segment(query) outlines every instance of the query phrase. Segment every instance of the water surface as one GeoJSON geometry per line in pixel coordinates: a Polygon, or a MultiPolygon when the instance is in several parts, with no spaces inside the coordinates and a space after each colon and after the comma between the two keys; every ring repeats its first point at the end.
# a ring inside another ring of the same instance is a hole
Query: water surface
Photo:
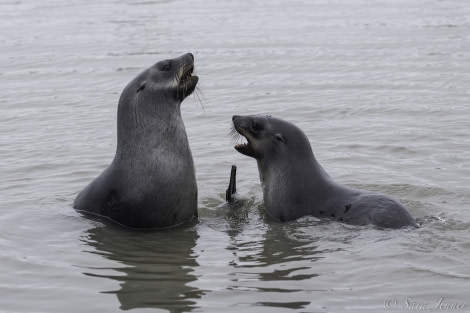
{"type": "Polygon", "coordinates": [[[461,311],[469,309],[470,191],[470,108],[468,104],[470,80],[470,8],[463,0],[333,1],[116,1],[84,2],[57,0],[35,1],[1,1],[0,6],[0,103],[2,110],[0,118],[0,230],[0,262],[2,269],[0,284],[0,312],[186,312],[331,312],[346,309],[356,312],[406,309],[415,303],[434,308],[440,301],[465,305],[461,311]],[[134,232],[76,214],[71,205],[77,193],[110,163],[115,153],[117,100],[124,86],[138,73],[157,61],[188,52],[194,53],[200,92],[183,103],[182,111],[196,167],[199,191],[200,223],[183,228],[164,232],[134,232]],[[228,135],[232,114],[269,114],[295,122],[308,136],[318,160],[337,181],[350,186],[384,192],[402,201],[423,224],[418,230],[380,230],[306,218],[280,225],[265,216],[256,162],[234,151],[228,135]],[[247,200],[231,209],[223,203],[231,164],[238,164],[238,189],[247,200]]]}

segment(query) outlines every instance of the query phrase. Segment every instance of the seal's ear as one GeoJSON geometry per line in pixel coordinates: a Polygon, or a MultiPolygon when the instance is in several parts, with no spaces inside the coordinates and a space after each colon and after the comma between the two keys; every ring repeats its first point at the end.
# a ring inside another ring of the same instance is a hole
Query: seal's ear
{"type": "Polygon", "coordinates": [[[146,85],[146,83],[148,82],[144,81],[142,82],[141,82],[136,92],[137,93],[138,93],[145,89],[146,85]]]}
{"type": "Polygon", "coordinates": [[[283,134],[278,134],[280,133],[276,134],[275,133],[275,138],[280,141],[284,143],[286,143],[286,142],[283,136],[281,135],[283,134]]]}

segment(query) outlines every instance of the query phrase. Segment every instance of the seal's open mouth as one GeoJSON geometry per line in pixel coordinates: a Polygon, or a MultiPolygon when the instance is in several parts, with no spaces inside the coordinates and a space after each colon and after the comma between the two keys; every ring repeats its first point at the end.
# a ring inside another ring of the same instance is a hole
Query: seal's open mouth
{"type": "Polygon", "coordinates": [[[180,72],[177,78],[178,84],[177,91],[177,95],[181,100],[185,98],[191,94],[196,88],[197,83],[200,78],[193,74],[194,70],[194,56],[190,53],[189,53],[181,57],[181,63],[180,72]]]}
{"type": "Polygon", "coordinates": [[[189,95],[194,91],[198,82],[198,76],[197,76],[193,74],[194,68],[194,64],[192,60],[191,60],[189,64],[189,61],[183,63],[181,75],[180,74],[177,91],[178,96],[182,99],[186,98],[189,95]]]}
{"type": "Polygon", "coordinates": [[[235,145],[235,149],[239,150],[238,151],[242,150],[250,148],[249,147],[249,143],[245,136],[240,136],[242,142],[235,145]]]}
{"type": "Polygon", "coordinates": [[[246,155],[251,156],[252,148],[249,140],[245,133],[244,129],[241,126],[234,124],[231,133],[233,140],[236,144],[234,147],[237,151],[241,153],[246,155]]]}
{"type": "Polygon", "coordinates": [[[193,74],[194,68],[194,64],[191,64],[193,65],[183,67],[183,72],[180,78],[180,84],[184,84],[193,77],[197,78],[198,77],[193,74]]]}

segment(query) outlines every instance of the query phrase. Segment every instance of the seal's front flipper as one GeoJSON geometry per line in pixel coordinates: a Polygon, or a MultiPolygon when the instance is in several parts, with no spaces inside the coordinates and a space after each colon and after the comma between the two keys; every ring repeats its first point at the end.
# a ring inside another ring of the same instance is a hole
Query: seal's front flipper
{"type": "Polygon", "coordinates": [[[228,202],[232,202],[235,200],[236,188],[236,169],[237,169],[236,165],[232,165],[230,179],[229,185],[226,191],[226,201],[228,202]]]}

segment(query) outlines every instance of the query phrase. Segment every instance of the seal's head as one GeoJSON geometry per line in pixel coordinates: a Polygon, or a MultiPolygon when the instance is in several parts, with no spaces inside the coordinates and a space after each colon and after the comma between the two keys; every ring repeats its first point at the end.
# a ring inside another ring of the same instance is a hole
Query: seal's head
{"type": "Polygon", "coordinates": [[[198,81],[198,77],[193,75],[194,65],[194,58],[192,54],[188,53],[177,58],[164,60],[158,62],[141,73],[132,81],[128,85],[125,89],[134,89],[129,91],[139,95],[151,93],[157,93],[172,97],[180,102],[186,97],[194,91],[198,81]]]}
{"type": "MultiPolygon", "coordinates": [[[[160,61],[143,71],[126,86],[120,98],[118,110],[127,115],[134,111],[131,104],[137,104],[140,106],[145,106],[153,110],[157,109],[159,112],[166,107],[162,104],[168,104],[178,107],[184,99],[194,91],[198,82],[198,77],[193,75],[194,65],[194,57],[190,52],[177,58],[160,61]]],[[[140,108],[145,110],[147,108],[140,108]]]]}
{"type": "Polygon", "coordinates": [[[139,74],[126,86],[121,95],[118,108],[118,145],[122,140],[127,140],[131,141],[131,145],[135,145],[132,141],[141,140],[147,144],[151,142],[155,132],[160,132],[170,127],[167,125],[184,125],[181,123],[171,122],[176,119],[181,119],[180,107],[183,100],[194,91],[198,82],[198,77],[193,75],[194,65],[194,58],[191,52],[176,58],[160,61],[151,66],[139,74]]]}
{"type": "Polygon", "coordinates": [[[288,155],[291,157],[310,157],[313,153],[308,139],[302,131],[295,125],[286,121],[268,116],[263,116],[254,115],[250,116],[232,116],[234,130],[245,138],[247,142],[238,144],[234,147],[237,151],[243,154],[254,158],[258,160],[273,159],[280,155],[288,155]]]}

